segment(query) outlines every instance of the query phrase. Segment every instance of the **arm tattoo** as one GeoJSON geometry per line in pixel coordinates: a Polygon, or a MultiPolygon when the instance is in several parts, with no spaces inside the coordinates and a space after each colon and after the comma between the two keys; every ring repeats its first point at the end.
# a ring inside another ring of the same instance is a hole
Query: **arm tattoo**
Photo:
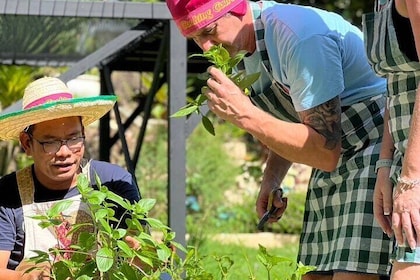
{"type": "Polygon", "coordinates": [[[341,140],[341,107],[339,97],[336,97],[316,107],[299,113],[302,123],[307,125],[314,129],[320,134],[326,138],[325,148],[331,150],[337,147],[337,146],[341,140]]]}

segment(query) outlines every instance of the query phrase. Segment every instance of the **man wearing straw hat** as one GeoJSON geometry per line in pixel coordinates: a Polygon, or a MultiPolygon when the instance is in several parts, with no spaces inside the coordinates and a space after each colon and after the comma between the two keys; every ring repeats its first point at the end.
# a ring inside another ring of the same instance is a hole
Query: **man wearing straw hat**
{"type": "Polygon", "coordinates": [[[74,199],[74,213],[80,214],[80,195],[76,187],[76,178],[79,173],[85,173],[89,178],[97,174],[104,185],[117,194],[133,202],[140,200],[140,194],[129,173],[121,167],[105,162],[84,159],[85,145],[85,137],[84,128],[101,117],[113,108],[116,100],[116,96],[105,96],[82,98],[75,98],[65,84],[57,78],[45,77],[30,83],[25,90],[23,98],[23,110],[0,116],[0,140],[19,140],[25,153],[33,158],[33,165],[0,178],[0,279],[48,279],[40,269],[27,273],[20,272],[18,265],[25,259],[32,256],[32,250],[39,250],[46,251],[56,245],[57,239],[52,232],[47,233],[38,226],[38,222],[30,217],[42,210],[50,208],[53,203],[63,199],[74,199]]]}

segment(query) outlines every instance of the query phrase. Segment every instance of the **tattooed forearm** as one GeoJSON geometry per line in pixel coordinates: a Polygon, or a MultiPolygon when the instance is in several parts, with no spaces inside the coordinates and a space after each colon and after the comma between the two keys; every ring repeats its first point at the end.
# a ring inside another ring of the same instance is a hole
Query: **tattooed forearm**
{"type": "Polygon", "coordinates": [[[331,150],[335,149],[341,140],[341,109],[339,97],[336,97],[316,107],[299,113],[302,123],[303,123],[311,127],[326,138],[325,148],[331,150]]]}

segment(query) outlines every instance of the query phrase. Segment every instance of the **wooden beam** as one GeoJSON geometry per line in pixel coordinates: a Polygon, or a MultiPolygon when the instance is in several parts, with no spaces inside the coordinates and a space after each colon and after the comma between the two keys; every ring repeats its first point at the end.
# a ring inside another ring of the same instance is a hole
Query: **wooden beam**
{"type": "Polygon", "coordinates": [[[125,1],[110,2],[104,1],[73,1],[35,0],[0,0],[0,15],[20,15],[43,16],[76,17],[98,18],[119,19],[172,19],[165,2],[153,3],[127,2],[125,1]]]}

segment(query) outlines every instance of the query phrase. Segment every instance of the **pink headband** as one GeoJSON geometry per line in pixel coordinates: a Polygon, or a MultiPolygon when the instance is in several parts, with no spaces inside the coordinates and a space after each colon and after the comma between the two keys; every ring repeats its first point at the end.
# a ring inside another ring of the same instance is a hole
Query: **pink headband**
{"type": "Polygon", "coordinates": [[[178,27],[183,35],[186,36],[200,29],[217,20],[229,12],[242,17],[246,12],[247,7],[246,0],[208,0],[210,1],[202,0],[166,0],[167,5],[178,27]]]}

